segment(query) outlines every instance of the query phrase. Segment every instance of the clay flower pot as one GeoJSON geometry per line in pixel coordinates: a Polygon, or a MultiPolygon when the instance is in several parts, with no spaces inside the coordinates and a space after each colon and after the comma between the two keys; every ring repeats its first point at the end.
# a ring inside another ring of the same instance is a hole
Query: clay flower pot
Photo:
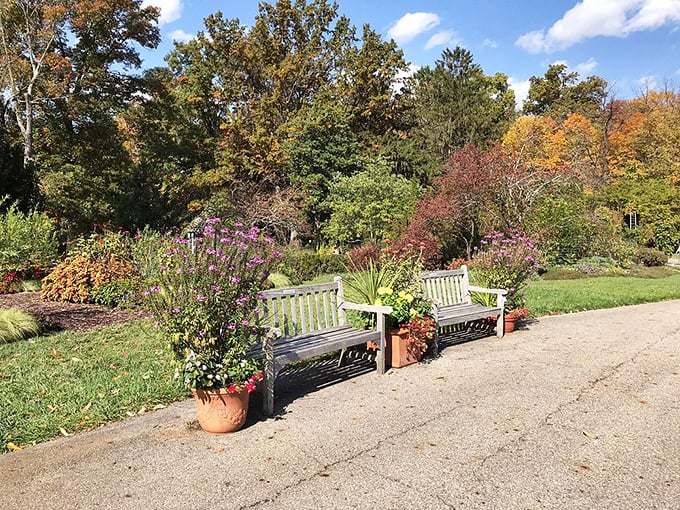
{"type": "Polygon", "coordinates": [[[249,391],[244,387],[234,392],[230,392],[225,388],[214,390],[192,389],[196,404],[198,422],[204,431],[212,433],[228,433],[238,431],[245,423],[247,416],[249,397],[249,391]]]}
{"type": "Polygon", "coordinates": [[[406,328],[390,330],[387,340],[387,359],[390,360],[391,367],[395,368],[399,368],[416,363],[421,360],[422,354],[419,348],[415,348],[408,342],[409,330],[406,328]]]}

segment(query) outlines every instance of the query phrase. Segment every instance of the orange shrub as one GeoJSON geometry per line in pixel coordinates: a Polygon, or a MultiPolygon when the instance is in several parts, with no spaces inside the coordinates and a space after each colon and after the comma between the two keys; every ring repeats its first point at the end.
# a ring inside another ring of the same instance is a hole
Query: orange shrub
{"type": "Polygon", "coordinates": [[[92,259],[81,253],[78,253],[67,258],[54,269],[43,281],[41,294],[42,300],[59,301],[67,301],[79,303],[92,302],[92,294],[97,292],[101,287],[116,281],[128,281],[136,278],[136,269],[132,262],[114,254],[108,254],[92,259]]]}

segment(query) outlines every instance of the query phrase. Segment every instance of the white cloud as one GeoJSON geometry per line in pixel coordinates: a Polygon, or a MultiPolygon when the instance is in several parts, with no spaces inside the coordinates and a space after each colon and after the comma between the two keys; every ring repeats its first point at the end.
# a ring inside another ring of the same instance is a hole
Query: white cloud
{"type": "Polygon", "coordinates": [[[424,49],[427,50],[440,46],[454,46],[458,45],[460,41],[457,34],[454,30],[444,30],[438,32],[431,36],[425,45],[424,49]]]}
{"type": "Polygon", "coordinates": [[[641,77],[638,81],[638,85],[642,88],[643,92],[658,90],[658,84],[656,80],[655,76],[651,75],[641,77]]]}
{"type": "Polygon", "coordinates": [[[591,57],[585,62],[580,63],[574,66],[574,70],[579,73],[579,75],[583,76],[588,75],[598,66],[598,61],[591,57]]]}
{"type": "Polygon", "coordinates": [[[398,43],[406,43],[412,40],[421,33],[427,32],[440,24],[440,20],[437,14],[425,12],[418,12],[414,13],[407,13],[394,24],[388,31],[387,35],[398,43]]]}
{"type": "Polygon", "coordinates": [[[485,48],[492,48],[494,49],[498,47],[498,43],[494,40],[493,39],[485,38],[483,42],[482,43],[482,47],[485,48]]]}
{"type": "Polygon", "coordinates": [[[165,25],[177,20],[181,17],[181,12],[183,7],[182,0],[143,0],[142,7],[153,6],[160,8],[160,16],[158,22],[159,26],[165,25]]]}
{"type": "Polygon", "coordinates": [[[185,43],[189,41],[195,37],[195,35],[188,33],[181,29],[178,29],[168,34],[171,40],[181,42],[185,42],[185,43]]]}
{"type": "Polygon", "coordinates": [[[566,66],[569,71],[574,71],[578,73],[580,77],[588,75],[598,66],[598,61],[591,57],[586,61],[572,66],[565,60],[556,60],[549,65],[562,65],[566,66]]]}
{"type": "Polygon", "coordinates": [[[528,96],[530,85],[530,80],[520,80],[513,77],[508,77],[508,83],[510,87],[514,91],[515,95],[516,108],[520,109],[528,96]]]}
{"type": "Polygon", "coordinates": [[[517,38],[516,45],[531,53],[551,52],[565,49],[584,40],[599,36],[624,37],[633,32],[645,30],[652,30],[667,24],[680,22],[680,0],[582,0],[566,13],[546,31],[542,29],[529,32],[517,38]]]}

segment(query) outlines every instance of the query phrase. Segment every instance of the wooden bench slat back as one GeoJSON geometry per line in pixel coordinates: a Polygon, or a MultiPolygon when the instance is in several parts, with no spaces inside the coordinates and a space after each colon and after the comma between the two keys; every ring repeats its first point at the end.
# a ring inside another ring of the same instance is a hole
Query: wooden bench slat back
{"type": "Polygon", "coordinates": [[[461,268],[453,270],[436,271],[423,273],[420,276],[421,284],[424,292],[427,297],[436,299],[441,305],[446,306],[464,304],[471,304],[467,266],[461,266],[461,268]]]}
{"type": "Polygon", "coordinates": [[[325,329],[345,324],[345,318],[343,313],[338,313],[338,303],[343,301],[341,282],[332,282],[334,283],[311,285],[293,288],[269,290],[260,293],[261,310],[259,317],[262,326],[280,328],[283,336],[288,338],[302,334],[325,329]]]}

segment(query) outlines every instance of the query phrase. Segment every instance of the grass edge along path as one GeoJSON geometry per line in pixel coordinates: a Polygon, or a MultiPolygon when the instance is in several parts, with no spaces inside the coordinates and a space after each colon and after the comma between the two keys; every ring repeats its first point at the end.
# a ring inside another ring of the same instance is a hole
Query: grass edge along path
{"type": "Polygon", "coordinates": [[[110,422],[159,408],[188,396],[186,390],[174,379],[167,342],[160,337],[148,321],[137,321],[129,324],[107,327],[87,333],[65,332],[48,336],[44,336],[0,346],[0,452],[17,449],[56,437],[94,428],[110,422]]]}
{"type": "Polygon", "coordinates": [[[540,280],[532,281],[526,292],[526,301],[533,317],[537,317],[563,313],[569,313],[676,299],[680,299],[680,274],[658,278],[642,278],[623,276],[610,277],[602,276],[593,278],[570,280],[540,280]]]}

